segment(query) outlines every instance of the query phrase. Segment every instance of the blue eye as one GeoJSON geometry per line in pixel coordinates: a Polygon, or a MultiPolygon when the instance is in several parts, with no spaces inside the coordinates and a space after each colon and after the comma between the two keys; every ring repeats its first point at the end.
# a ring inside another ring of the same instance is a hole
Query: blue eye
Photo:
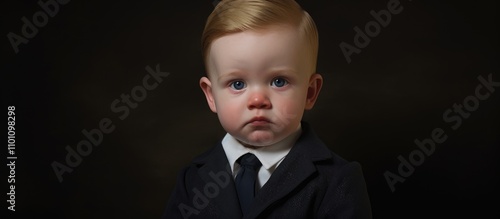
{"type": "Polygon", "coordinates": [[[282,87],[288,84],[288,83],[285,79],[281,78],[277,78],[273,79],[273,80],[271,84],[272,86],[281,87],[282,87]]]}
{"type": "Polygon", "coordinates": [[[240,90],[246,87],[245,83],[242,81],[235,81],[231,83],[230,86],[232,88],[236,90],[240,90]]]}

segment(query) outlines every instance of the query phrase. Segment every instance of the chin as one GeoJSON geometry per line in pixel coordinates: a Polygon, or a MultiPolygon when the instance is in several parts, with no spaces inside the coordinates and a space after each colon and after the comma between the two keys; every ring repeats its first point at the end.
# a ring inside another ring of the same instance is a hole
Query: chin
{"type": "Polygon", "coordinates": [[[248,146],[259,147],[266,147],[271,145],[275,143],[273,142],[255,142],[248,144],[248,146]]]}
{"type": "Polygon", "coordinates": [[[259,147],[263,147],[275,144],[276,143],[279,141],[273,134],[261,133],[255,133],[251,135],[253,136],[248,136],[248,138],[244,139],[247,141],[244,141],[245,143],[251,146],[259,147]]]}

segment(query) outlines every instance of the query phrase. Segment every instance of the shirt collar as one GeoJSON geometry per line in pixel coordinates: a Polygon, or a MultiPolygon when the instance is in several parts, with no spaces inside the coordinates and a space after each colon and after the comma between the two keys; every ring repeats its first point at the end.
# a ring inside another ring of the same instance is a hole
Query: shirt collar
{"type": "Polygon", "coordinates": [[[260,161],[265,169],[269,169],[277,164],[286,156],[293,146],[295,142],[301,134],[301,125],[299,124],[296,131],[288,136],[282,140],[272,145],[261,147],[259,147],[256,149],[245,147],[232,136],[228,132],[225,136],[222,141],[222,145],[226,154],[227,158],[232,170],[234,171],[234,166],[237,159],[241,156],[247,153],[251,153],[255,155],[260,161]]]}

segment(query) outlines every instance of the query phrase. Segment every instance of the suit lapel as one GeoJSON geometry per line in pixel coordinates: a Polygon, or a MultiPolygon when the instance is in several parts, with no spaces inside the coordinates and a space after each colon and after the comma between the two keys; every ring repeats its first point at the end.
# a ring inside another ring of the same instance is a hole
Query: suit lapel
{"type": "Polygon", "coordinates": [[[311,130],[307,123],[302,123],[303,133],[287,156],[274,172],[269,180],[259,191],[252,205],[252,210],[244,218],[255,218],[267,208],[277,201],[283,198],[289,194],[317,171],[314,162],[331,158],[331,153],[311,130]]]}
{"type": "Polygon", "coordinates": [[[275,202],[283,198],[290,193],[303,182],[314,173],[316,172],[314,165],[310,162],[302,163],[298,160],[305,160],[300,157],[295,157],[293,160],[289,159],[289,162],[280,164],[280,165],[272,175],[268,182],[261,188],[256,197],[252,205],[252,209],[247,218],[254,218],[256,217],[275,202]]]}
{"type": "Polygon", "coordinates": [[[205,186],[209,184],[213,185],[214,182],[219,187],[218,193],[215,193],[213,198],[209,199],[209,205],[215,206],[218,211],[222,212],[223,218],[241,218],[242,214],[238,199],[234,182],[230,167],[228,163],[227,158],[220,142],[214,149],[208,157],[196,163],[205,164],[199,168],[198,173],[201,178],[205,181],[205,186]]]}

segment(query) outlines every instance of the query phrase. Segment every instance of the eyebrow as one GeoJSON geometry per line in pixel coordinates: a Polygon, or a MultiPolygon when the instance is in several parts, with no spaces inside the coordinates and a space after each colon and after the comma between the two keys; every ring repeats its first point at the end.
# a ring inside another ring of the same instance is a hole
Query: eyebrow
{"type": "Polygon", "coordinates": [[[272,69],[268,72],[270,73],[274,73],[289,72],[296,73],[297,71],[295,69],[287,67],[280,67],[272,69]]]}
{"type": "Polygon", "coordinates": [[[228,73],[225,73],[221,74],[217,77],[218,81],[220,81],[225,78],[229,77],[233,77],[238,76],[241,74],[241,71],[232,71],[228,73]]]}
{"type": "MultiPolygon", "coordinates": [[[[295,69],[287,67],[280,67],[276,68],[272,68],[268,70],[269,75],[270,74],[289,73],[297,73],[297,71],[295,69]]],[[[243,72],[239,70],[233,70],[235,71],[231,71],[228,73],[223,73],[218,76],[217,79],[219,81],[223,80],[224,78],[231,77],[240,77],[243,72]]]]}

